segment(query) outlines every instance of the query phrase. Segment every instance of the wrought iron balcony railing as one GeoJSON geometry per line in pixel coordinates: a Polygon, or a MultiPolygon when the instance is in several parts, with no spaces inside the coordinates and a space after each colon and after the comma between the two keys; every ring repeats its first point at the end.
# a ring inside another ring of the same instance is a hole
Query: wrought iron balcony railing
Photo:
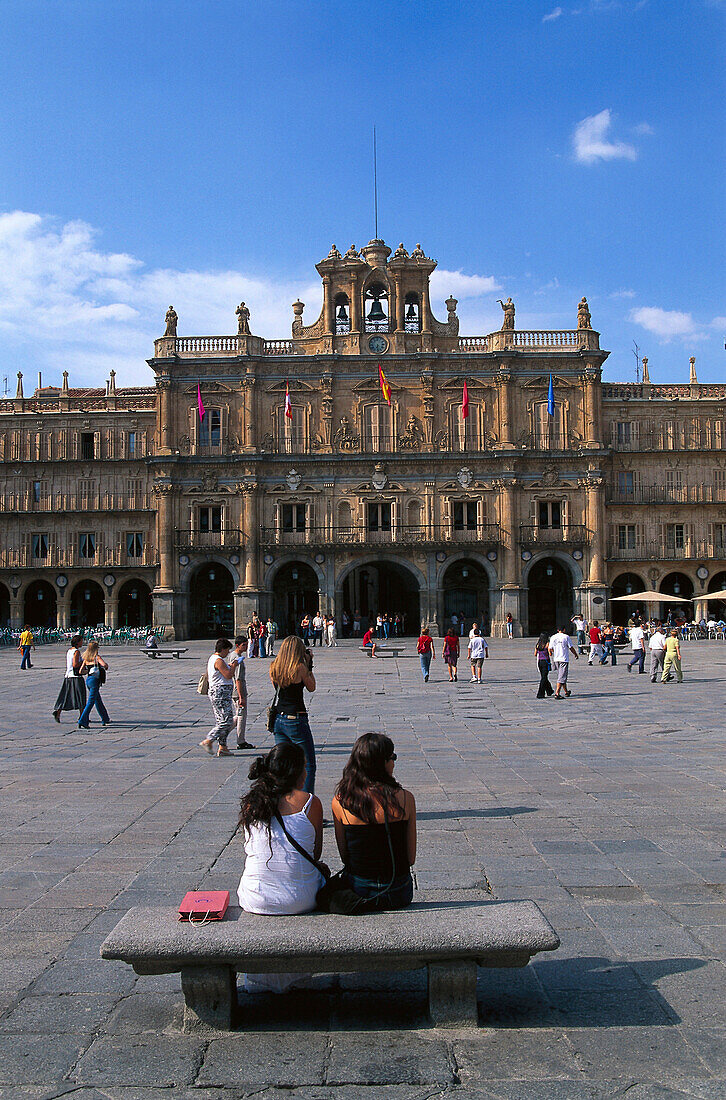
{"type": "Polygon", "coordinates": [[[478,524],[475,528],[457,529],[453,524],[425,525],[393,525],[387,530],[370,530],[363,526],[310,527],[300,531],[287,531],[271,527],[262,527],[260,537],[261,544],[266,547],[297,547],[311,549],[344,546],[406,547],[416,545],[464,545],[484,547],[498,546],[502,541],[499,524],[478,524]]]}
{"type": "Polygon", "coordinates": [[[244,547],[246,540],[245,532],[238,529],[226,528],[218,531],[193,531],[177,529],[175,533],[175,548],[180,549],[202,550],[219,549],[233,550],[244,547]]]}
{"type": "Polygon", "coordinates": [[[577,524],[566,524],[560,527],[543,527],[534,525],[520,524],[520,544],[524,546],[533,545],[557,545],[582,546],[588,544],[592,537],[592,532],[585,526],[577,524]]]}

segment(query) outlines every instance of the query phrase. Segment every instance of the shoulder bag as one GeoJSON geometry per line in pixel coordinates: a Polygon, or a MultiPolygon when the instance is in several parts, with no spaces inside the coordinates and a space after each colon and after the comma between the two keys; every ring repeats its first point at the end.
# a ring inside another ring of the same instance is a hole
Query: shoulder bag
{"type": "Polygon", "coordinates": [[[276,720],[279,713],[278,701],[279,695],[279,688],[276,684],[275,691],[272,701],[267,708],[267,730],[273,734],[276,720]]]}
{"type": "Polygon", "coordinates": [[[205,670],[199,679],[197,687],[197,693],[201,695],[208,695],[209,691],[209,680],[207,671],[205,670]]]}

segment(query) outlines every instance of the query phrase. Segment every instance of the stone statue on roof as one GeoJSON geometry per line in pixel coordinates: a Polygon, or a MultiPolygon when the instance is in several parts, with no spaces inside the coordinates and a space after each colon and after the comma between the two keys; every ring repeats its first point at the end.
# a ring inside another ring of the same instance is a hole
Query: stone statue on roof
{"type": "Polygon", "coordinates": [[[411,258],[418,259],[426,259],[425,254],[421,247],[420,243],[417,243],[415,248],[411,254],[411,258]]]}
{"type": "Polygon", "coordinates": [[[578,305],[577,322],[577,329],[591,329],[591,316],[586,297],[583,296],[578,305]]]}
{"type": "Polygon", "coordinates": [[[333,244],[328,255],[328,259],[341,259],[341,254],[337,248],[335,244],[333,244]]]}
{"type": "Polygon", "coordinates": [[[238,335],[243,335],[247,336],[251,335],[249,323],[250,312],[244,301],[242,301],[235,311],[236,315],[238,318],[238,335]]]}
{"type": "Polygon", "coordinates": [[[502,307],[504,315],[501,330],[504,331],[512,331],[515,327],[515,306],[511,298],[512,297],[508,297],[507,301],[497,300],[502,307]]]}
{"type": "Polygon", "coordinates": [[[177,337],[177,326],[178,316],[171,304],[165,315],[166,328],[164,335],[166,337],[177,337]]]}

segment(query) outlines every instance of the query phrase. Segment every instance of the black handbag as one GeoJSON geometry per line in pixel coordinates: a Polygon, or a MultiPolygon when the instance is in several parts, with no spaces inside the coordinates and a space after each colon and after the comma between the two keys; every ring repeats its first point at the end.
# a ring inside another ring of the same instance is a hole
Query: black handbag
{"type": "Polygon", "coordinates": [[[279,713],[278,701],[279,693],[279,688],[276,687],[272,702],[267,708],[267,725],[266,727],[269,732],[274,733],[275,722],[279,713]]]}

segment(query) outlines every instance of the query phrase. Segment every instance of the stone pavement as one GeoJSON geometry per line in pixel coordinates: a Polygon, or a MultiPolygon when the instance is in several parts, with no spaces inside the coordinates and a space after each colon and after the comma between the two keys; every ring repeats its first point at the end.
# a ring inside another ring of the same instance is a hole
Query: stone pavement
{"type": "MultiPolygon", "coordinates": [[[[581,1100],[726,1097],[724,952],[726,947],[723,716],[726,646],[715,642],[684,646],[685,684],[660,686],[624,668],[573,666],[571,700],[538,701],[531,641],[494,641],[483,686],[447,683],[439,660],[428,685],[422,683],[412,640],[401,658],[370,661],[349,644],[315,654],[319,689],[311,704],[311,723],[319,749],[318,792],[327,803],[355,736],[370,729],[386,730],[396,742],[398,777],[417,794],[420,828],[420,886],[537,900],[562,937],[562,948],[520,970],[479,972],[479,1032],[442,1032],[428,1027],[423,972],[316,978],[306,992],[243,999],[248,1030],[209,1040],[181,1033],[179,976],[137,977],[129,967],[99,960],[99,944],[124,910],[135,904],[175,904],[189,887],[236,888],[243,860],[235,815],[252,753],[217,761],[196,747],[212,717],[208,701],[194,692],[208,647],[193,642],[184,661],[149,662],[132,649],[107,650],[111,668],[104,694],[114,724],[78,734],[68,714],[57,727],[50,714],[65,663],[60,647],[36,650],[34,671],[19,672],[19,654],[0,650],[0,954],[0,1098],[73,1096],[77,1100],[260,1096],[264,1100],[421,1100],[435,1097],[510,1100],[581,1100]]],[[[248,679],[254,704],[248,737],[260,747],[271,745],[262,716],[270,695],[266,661],[250,661],[248,679]]],[[[325,859],[337,866],[332,830],[326,830],[325,859]]]]}

